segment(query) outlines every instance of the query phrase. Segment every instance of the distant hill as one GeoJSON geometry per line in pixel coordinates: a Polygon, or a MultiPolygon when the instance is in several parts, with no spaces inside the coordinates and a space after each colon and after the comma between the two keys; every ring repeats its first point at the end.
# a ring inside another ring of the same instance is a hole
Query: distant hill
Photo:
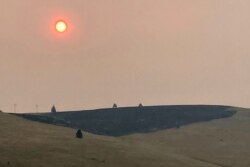
{"type": "Polygon", "coordinates": [[[0,167],[82,167],[86,166],[91,167],[151,167],[155,166],[160,167],[164,167],[169,164],[174,167],[183,167],[181,166],[193,167],[193,164],[200,165],[208,163],[202,163],[196,160],[188,159],[183,155],[172,156],[172,153],[167,152],[163,153],[162,151],[149,147],[145,147],[143,148],[119,138],[95,135],[85,132],[84,133],[83,139],[76,139],[75,134],[76,130],[74,129],[51,125],[27,120],[10,114],[0,113],[0,167]]]}
{"type": "Polygon", "coordinates": [[[36,114],[20,114],[19,116],[30,120],[42,122],[50,124],[58,125],[75,128],[79,128],[92,133],[101,135],[116,136],[122,136],[131,134],[136,133],[145,133],[157,131],[165,129],[175,128],[179,128],[186,125],[199,122],[210,121],[210,120],[224,118],[233,116],[237,111],[228,106],[208,105],[177,105],[175,106],[155,106],[135,107],[113,108],[92,110],[80,111],[65,112],[36,114]]]}
{"type": "Polygon", "coordinates": [[[11,114],[0,113],[0,167],[9,167],[13,166],[24,167],[58,167],[65,166],[80,167],[84,166],[107,167],[164,167],[168,166],[173,167],[249,167],[250,147],[249,140],[250,142],[250,110],[241,108],[229,107],[222,107],[226,111],[238,112],[231,117],[225,117],[222,119],[215,119],[210,121],[200,122],[189,124],[178,129],[174,128],[148,133],[136,133],[119,137],[102,136],[92,134],[85,132],[83,139],[77,139],[75,136],[76,129],[36,122],[21,118],[11,114]]]}

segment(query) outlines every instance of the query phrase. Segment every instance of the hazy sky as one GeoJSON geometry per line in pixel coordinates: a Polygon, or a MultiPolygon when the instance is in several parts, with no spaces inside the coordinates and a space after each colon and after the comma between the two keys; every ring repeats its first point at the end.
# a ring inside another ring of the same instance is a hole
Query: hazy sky
{"type": "Polygon", "coordinates": [[[109,107],[115,102],[120,106],[132,106],[141,103],[145,105],[170,104],[223,104],[250,107],[250,17],[250,0],[76,0],[72,1],[66,0],[10,0],[1,2],[0,11],[0,110],[13,113],[13,104],[17,104],[17,112],[29,112],[36,111],[35,104],[39,105],[39,111],[49,111],[54,103],[59,110],[70,110],[109,107]],[[54,29],[54,22],[58,19],[65,19],[69,25],[69,32],[62,34],[57,34],[54,29]]]}

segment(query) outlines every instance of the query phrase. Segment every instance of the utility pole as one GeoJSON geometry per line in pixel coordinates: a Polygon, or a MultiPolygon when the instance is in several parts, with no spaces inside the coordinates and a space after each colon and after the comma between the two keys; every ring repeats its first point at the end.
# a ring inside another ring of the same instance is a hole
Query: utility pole
{"type": "Polygon", "coordinates": [[[37,103],[36,106],[36,113],[38,113],[39,109],[38,111],[39,107],[37,103]]]}
{"type": "Polygon", "coordinates": [[[16,113],[17,104],[14,104],[14,113],[16,113]]]}

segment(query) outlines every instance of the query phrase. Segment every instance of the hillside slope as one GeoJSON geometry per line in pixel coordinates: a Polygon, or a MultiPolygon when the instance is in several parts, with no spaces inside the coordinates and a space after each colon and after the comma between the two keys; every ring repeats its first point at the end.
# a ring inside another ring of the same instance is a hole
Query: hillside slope
{"type": "Polygon", "coordinates": [[[36,114],[24,114],[20,116],[32,120],[52,124],[65,126],[67,127],[80,128],[92,133],[101,135],[116,136],[122,136],[131,134],[136,133],[147,133],[167,129],[174,128],[178,128],[182,126],[194,123],[208,121],[215,119],[225,118],[230,117],[237,112],[228,106],[202,105],[179,105],[177,106],[157,106],[135,107],[115,108],[92,110],[87,111],[67,112],[50,113],[36,114]]]}
{"type": "Polygon", "coordinates": [[[217,165],[223,167],[249,167],[250,165],[250,120],[250,109],[234,108],[231,109],[238,111],[235,115],[229,118],[213,120],[208,122],[204,122],[193,124],[176,129],[172,129],[160,131],[152,133],[144,134],[135,134],[127,136],[121,137],[126,141],[136,142],[138,145],[142,145],[153,146],[159,150],[175,152],[175,153],[183,155],[202,162],[206,162],[217,165]],[[138,140],[141,143],[137,143],[138,140]]]}
{"type": "Polygon", "coordinates": [[[154,145],[150,144],[143,144],[143,141],[128,139],[100,136],[87,133],[84,134],[84,138],[80,140],[75,138],[75,129],[67,128],[29,121],[22,118],[7,114],[0,113],[0,166],[3,167],[7,166],[30,167],[78,167],[87,166],[96,167],[100,166],[115,167],[139,166],[147,167],[152,166],[163,167],[167,166],[174,167],[196,167],[200,166],[205,167],[218,167],[218,165],[200,161],[178,153],[173,152],[167,149],[159,149],[158,144],[154,145]]]}

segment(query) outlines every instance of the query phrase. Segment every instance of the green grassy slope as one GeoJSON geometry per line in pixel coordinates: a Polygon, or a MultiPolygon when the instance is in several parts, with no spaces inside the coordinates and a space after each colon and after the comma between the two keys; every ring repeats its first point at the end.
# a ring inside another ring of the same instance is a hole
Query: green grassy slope
{"type": "Polygon", "coordinates": [[[196,167],[200,166],[205,167],[217,167],[218,165],[195,159],[178,152],[172,151],[172,146],[167,141],[163,150],[159,147],[162,143],[158,141],[151,143],[152,141],[147,142],[145,138],[141,136],[134,140],[131,138],[117,138],[94,135],[87,133],[84,134],[84,138],[81,140],[75,138],[75,131],[74,129],[45,124],[29,121],[19,117],[12,115],[0,113],[0,166],[37,167],[77,167],[100,166],[115,167],[140,166],[147,167],[151,166],[164,167],[168,166],[173,167],[196,167]]]}

